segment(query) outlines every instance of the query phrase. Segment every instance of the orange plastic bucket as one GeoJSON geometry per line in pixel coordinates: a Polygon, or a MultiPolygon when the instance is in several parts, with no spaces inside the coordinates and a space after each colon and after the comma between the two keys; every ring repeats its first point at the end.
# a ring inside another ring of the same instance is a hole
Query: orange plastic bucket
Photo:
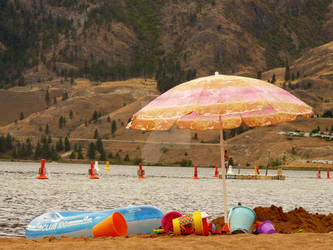
{"type": "Polygon", "coordinates": [[[114,237],[121,236],[127,236],[128,234],[128,226],[126,221],[124,217],[118,212],[114,212],[111,216],[102,221],[96,225],[92,229],[94,237],[103,237],[110,236],[114,237]]]}

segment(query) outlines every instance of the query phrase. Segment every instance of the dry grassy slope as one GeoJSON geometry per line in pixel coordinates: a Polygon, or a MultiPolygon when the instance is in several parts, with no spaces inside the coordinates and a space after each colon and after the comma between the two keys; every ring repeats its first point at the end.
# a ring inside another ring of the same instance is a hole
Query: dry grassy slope
{"type": "MultiPolygon", "coordinates": [[[[317,113],[322,114],[325,110],[333,110],[333,42],[331,42],[312,49],[308,51],[302,56],[293,62],[290,66],[290,70],[295,76],[299,71],[301,78],[291,81],[290,84],[295,85],[297,84],[306,86],[311,82],[311,87],[305,90],[303,88],[299,88],[290,91],[294,94],[313,107],[317,113]]],[[[271,80],[274,73],[276,75],[277,85],[281,86],[284,84],[285,68],[276,68],[263,73],[263,80],[271,80]]]]}
{"type": "MultiPolygon", "coordinates": [[[[1,105],[0,112],[0,126],[5,125],[17,119],[18,121],[20,118],[20,113],[23,112],[25,118],[32,114],[44,110],[47,106],[45,100],[45,91],[38,88],[31,89],[23,88],[16,88],[8,91],[0,89],[0,101],[1,105]]],[[[62,93],[62,89],[49,89],[50,96],[60,96],[62,93]]]]}
{"type": "MultiPolygon", "coordinates": [[[[76,81],[77,84],[67,89],[70,98],[64,101],[59,101],[48,108],[32,114],[16,124],[12,122],[6,126],[0,128],[0,133],[5,133],[9,132],[18,135],[41,135],[39,128],[45,129],[46,124],[49,124],[50,135],[59,136],[71,135],[72,131],[90,121],[95,110],[103,115],[108,114],[125,106],[142,96],[157,94],[156,85],[150,81],[138,79],[136,80],[130,80],[123,82],[108,82],[97,85],[85,80],[76,81]],[[66,126],[61,129],[59,127],[59,119],[62,115],[66,120],[66,126]],[[71,109],[73,113],[73,117],[71,120],[69,116],[71,109]]],[[[94,130],[90,133],[79,134],[84,138],[92,138],[94,130]]],[[[125,124],[130,117],[129,113],[124,122],[125,124]]],[[[13,99],[11,105],[16,105],[13,99]]]]}
{"type": "Polygon", "coordinates": [[[318,126],[324,131],[331,128],[333,123],[333,119],[316,118],[316,119],[299,120],[287,123],[272,126],[253,129],[229,140],[228,141],[228,147],[234,159],[242,165],[247,163],[258,165],[265,165],[267,161],[267,152],[270,151],[272,160],[277,160],[282,161],[284,154],[287,162],[303,159],[333,159],[332,150],[333,150],[333,146],[332,142],[328,142],[317,138],[308,137],[298,138],[294,137],[288,140],[286,136],[277,134],[281,131],[295,131],[296,129],[302,131],[311,131],[318,126]],[[296,151],[295,155],[290,152],[293,146],[296,151]]]}
{"type": "MultiPolygon", "coordinates": [[[[69,134],[73,142],[78,142],[86,146],[93,136],[96,128],[99,132],[104,139],[104,145],[107,152],[118,153],[123,157],[128,153],[131,158],[138,157],[143,158],[146,162],[155,163],[159,162],[172,163],[185,159],[192,160],[194,164],[205,165],[217,165],[220,160],[218,141],[218,131],[194,131],[174,129],[170,131],[152,132],[145,132],[125,129],[125,127],[129,118],[139,109],[158,95],[154,82],[137,79],[124,82],[108,82],[100,84],[94,84],[86,80],[77,80],[74,86],[68,85],[69,99],[51,106],[47,109],[32,114],[17,124],[13,123],[0,128],[0,134],[9,132],[16,135],[40,136],[39,127],[45,128],[46,124],[49,124],[50,134],[57,137],[69,134]],[[95,110],[104,114],[96,123],[92,122],[85,125],[85,121],[91,119],[92,115],[95,110]],[[117,132],[111,136],[111,124],[107,120],[108,116],[117,122],[117,132]],[[64,129],[58,129],[58,120],[61,115],[66,117],[67,123],[64,129]],[[69,119],[70,110],[74,112],[73,119],[69,119]],[[194,139],[194,133],[198,133],[198,139],[194,139]]],[[[332,143],[315,138],[296,138],[289,140],[284,136],[279,135],[278,131],[292,131],[296,130],[310,131],[318,126],[324,131],[333,125],[333,119],[315,119],[301,120],[274,126],[253,129],[227,141],[227,146],[234,161],[244,166],[248,163],[252,165],[265,165],[267,160],[267,151],[271,151],[271,159],[281,161],[285,155],[286,163],[297,163],[297,160],[326,159],[333,159],[331,153],[333,149],[332,143]],[[295,147],[296,154],[291,153],[291,147],[295,147]]]]}

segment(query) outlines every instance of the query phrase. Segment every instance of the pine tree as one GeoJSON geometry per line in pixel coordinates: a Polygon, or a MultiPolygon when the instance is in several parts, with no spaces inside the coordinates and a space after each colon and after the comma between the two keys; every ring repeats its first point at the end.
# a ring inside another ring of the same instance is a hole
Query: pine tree
{"type": "Polygon", "coordinates": [[[49,126],[47,122],[45,130],[45,134],[48,134],[49,132],[49,126]]]}
{"type": "Polygon", "coordinates": [[[127,153],[125,157],[124,156],[124,161],[130,161],[129,155],[127,153]]]}
{"type": "Polygon", "coordinates": [[[94,133],[94,139],[99,139],[99,134],[97,128],[94,133]]]}
{"type": "Polygon", "coordinates": [[[58,155],[53,146],[52,146],[50,151],[49,154],[49,158],[54,161],[56,161],[60,159],[59,155],[58,155]]]}
{"type": "Polygon", "coordinates": [[[13,139],[9,133],[8,132],[6,139],[6,148],[7,150],[11,150],[13,147],[13,139]]]}
{"type": "Polygon", "coordinates": [[[103,147],[102,150],[100,152],[100,160],[105,161],[106,159],[106,155],[103,147]]]}
{"type": "Polygon", "coordinates": [[[108,158],[111,159],[113,158],[113,155],[111,151],[108,155],[108,158]]]}
{"type": "Polygon", "coordinates": [[[71,120],[73,118],[73,114],[72,110],[70,110],[69,117],[71,120]]]}
{"type": "Polygon", "coordinates": [[[31,142],[29,138],[27,138],[26,143],[26,152],[27,156],[30,156],[28,157],[32,156],[33,152],[32,146],[31,142]]]}
{"type": "Polygon", "coordinates": [[[80,146],[79,144],[78,150],[78,154],[77,158],[79,159],[83,159],[82,148],[81,144],[80,146]]]}
{"type": "Polygon", "coordinates": [[[35,152],[34,155],[34,159],[40,159],[42,154],[41,147],[40,143],[38,142],[36,146],[35,152]]]}
{"type": "Polygon", "coordinates": [[[68,93],[66,92],[64,92],[62,96],[62,101],[64,101],[68,99],[68,93]]]}
{"type": "Polygon", "coordinates": [[[262,79],[262,73],[263,72],[259,71],[257,73],[257,79],[262,79]]]}
{"type": "Polygon", "coordinates": [[[275,83],[276,81],[276,75],[274,74],[273,73],[271,83],[275,83]]]}
{"type": "Polygon", "coordinates": [[[73,150],[72,153],[71,153],[69,158],[71,159],[75,159],[76,157],[75,152],[73,150]]]}
{"type": "Polygon", "coordinates": [[[63,150],[64,148],[63,144],[62,137],[60,137],[58,142],[56,144],[56,151],[59,152],[63,150]]]}
{"type": "Polygon", "coordinates": [[[103,150],[104,152],[103,142],[102,144],[102,139],[100,138],[98,138],[96,142],[96,150],[101,153],[103,150]]]}
{"type": "Polygon", "coordinates": [[[41,150],[41,157],[45,158],[46,159],[50,159],[51,154],[49,144],[48,145],[47,141],[43,141],[42,143],[41,150]]]}
{"type": "Polygon", "coordinates": [[[63,118],[62,115],[59,119],[58,125],[59,123],[59,128],[61,129],[63,125],[63,118]]]}
{"type": "Polygon", "coordinates": [[[4,136],[0,136],[0,152],[4,153],[5,152],[7,151],[6,144],[6,138],[4,136]]]}
{"type": "Polygon", "coordinates": [[[22,112],[20,112],[20,120],[23,120],[24,118],[24,113],[22,112]]]}
{"type": "Polygon", "coordinates": [[[93,115],[91,120],[96,122],[98,118],[98,114],[97,111],[94,111],[93,115]]]}
{"type": "Polygon", "coordinates": [[[96,148],[94,143],[92,142],[91,142],[88,147],[87,157],[92,160],[95,159],[96,155],[96,148]]]}
{"type": "Polygon", "coordinates": [[[83,155],[82,152],[78,152],[77,160],[78,159],[83,159],[83,155]]]}
{"type": "Polygon", "coordinates": [[[25,149],[25,147],[24,142],[22,145],[19,141],[16,146],[17,156],[17,157],[22,159],[23,158],[24,158],[26,154],[25,149]]]}
{"type": "Polygon", "coordinates": [[[71,146],[68,138],[66,135],[65,139],[64,144],[65,142],[65,150],[66,152],[70,150],[71,148],[71,146]]]}
{"type": "Polygon", "coordinates": [[[285,71],[285,80],[286,82],[290,80],[290,70],[289,65],[287,60],[285,71]]]}
{"type": "Polygon", "coordinates": [[[47,88],[45,95],[45,97],[46,105],[49,106],[50,98],[48,89],[47,88]]]}
{"type": "Polygon", "coordinates": [[[17,159],[17,153],[16,148],[14,148],[11,153],[11,157],[15,159],[16,157],[17,159]]]}
{"type": "Polygon", "coordinates": [[[112,122],[112,126],[111,131],[113,135],[116,131],[117,129],[116,121],[114,119],[112,122]]]}

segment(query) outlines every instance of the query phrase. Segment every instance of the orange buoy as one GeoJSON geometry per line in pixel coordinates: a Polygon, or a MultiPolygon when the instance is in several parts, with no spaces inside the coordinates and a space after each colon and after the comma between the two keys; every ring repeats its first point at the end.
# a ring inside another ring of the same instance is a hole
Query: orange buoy
{"type": "Polygon", "coordinates": [[[318,168],[317,179],[322,179],[321,176],[321,170],[319,169],[318,168]]]}
{"type": "Polygon", "coordinates": [[[215,174],[211,177],[218,177],[218,166],[216,165],[215,170],[215,174]]]}
{"type": "Polygon", "coordinates": [[[139,168],[137,172],[137,174],[139,179],[144,179],[145,178],[144,174],[145,174],[144,170],[142,168],[142,163],[139,163],[139,168]]]}
{"type": "Polygon", "coordinates": [[[48,177],[46,175],[45,160],[46,159],[42,159],[41,162],[41,167],[39,169],[39,175],[35,178],[38,179],[48,179],[48,177]]]}
{"type": "Polygon", "coordinates": [[[90,174],[89,179],[99,179],[99,178],[96,173],[96,169],[94,168],[94,164],[92,160],[90,164],[90,169],[88,170],[89,176],[90,174]]]}
{"type": "Polygon", "coordinates": [[[194,177],[193,175],[192,179],[201,179],[198,177],[197,166],[198,165],[195,165],[194,172],[194,177]]]}

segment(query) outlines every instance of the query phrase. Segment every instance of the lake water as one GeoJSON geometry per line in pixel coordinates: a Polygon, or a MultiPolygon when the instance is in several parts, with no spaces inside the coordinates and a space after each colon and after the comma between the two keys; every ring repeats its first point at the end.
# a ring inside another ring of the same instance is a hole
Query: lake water
{"type": "MultiPolygon", "coordinates": [[[[144,166],[146,179],[137,179],[137,166],[110,166],[110,171],[103,170],[104,166],[99,165],[101,179],[95,180],[88,179],[88,164],[73,164],[51,163],[46,164],[48,180],[35,180],[40,164],[36,163],[0,162],[0,237],[23,237],[25,232],[25,226],[35,217],[50,211],[72,210],[98,211],[137,205],[153,205],[165,212],[176,210],[183,214],[188,214],[200,209],[211,215],[212,219],[223,215],[222,180],[211,177],[214,173],[214,168],[198,168],[199,180],[192,180],[193,168],[144,166]]],[[[229,209],[240,201],[243,205],[251,207],[276,205],[281,206],[287,211],[300,206],[313,213],[322,213],[327,214],[333,212],[333,179],[316,179],[316,171],[283,171],[287,179],[283,181],[251,180],[227,180],[228,205],[229,209]]],[[[242,174],[251,173],[254,171],[241,169],[242,174]]],[[[326,178],[326,172],[322,172],[322,177],[326,178]]],[[[269,174],[276,174],[276,171],[269,171],[269,174]]]]}

